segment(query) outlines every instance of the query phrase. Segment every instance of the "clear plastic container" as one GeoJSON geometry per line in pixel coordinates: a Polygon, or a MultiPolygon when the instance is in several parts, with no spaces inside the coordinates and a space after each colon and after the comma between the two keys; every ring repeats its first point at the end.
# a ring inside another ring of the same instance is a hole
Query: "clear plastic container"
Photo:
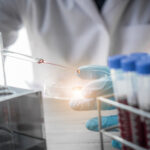
{"type": "MultiPolygon", "coordinates": [[[[47,75],[44,80],[44,97],[50,98],[65,99],[73,99],[77,100],[83,98],[81,99],[86,99],[83,97],[89,98],[98,97],[96,96],[100,94],[97,92],[97,88],[100,86],[98,84],[94,85],[95,86],[93,87],[98,86],[98,87],[96,88],[89,87],[90,84],[100,79],[106,78],[110,76],[110,71],[108,67],[103,67],[99,66],[91,65],[91,67],[87,66],[79,67],[75,75],[75,71],[71,72],[72,71],[67,71],[61,70],[59,71],[60,77],[59,75],[57,79],[49,80],[50,76],[51,75],[47,75]]],[[[101,82],[102,85],[101,86],[105,86],[105,82],[101,82]]],[[[102,94],[108,94],[104,92],[103,92],[102,94]]],[[[108,92],[112,92],[111,90],[108,92]]]]}
{"type": "MultiPolygon", "coordinates": [[[[121,61],[121,64],[124,76],[126,91],[127,102],[130,106],[138,108],[139,107],[138,103],[137,94],[137,76],[135,71],[136,69],[136,62],[140,59],[139,55],[138,57],[133,57],[131,56],[121,61]]],[[[129,113],[130,117],[131,130],[132,142],[136,144],[141,146],[145,146],[144,141],[144,135],[142,131],[142,124],[140,120],[140,116],[137,115],[133,113],[129,113]]]]}
{"type": "MultiPolygon", "coordinates": [[[[136,66],[136,71],[138,75],[137,90],[138,100],[139,106],[142,110],[150,112],[150,61],[148,60],[141,60],[143,61],[139,61],[136,66]]],[[[146,148],[149,149],[150,149],[150,119],[142,117],[141,116],[141,120],[143,124],[144,128],[143,132],[145,137],[144,138],[146,139],[144,139],[146,143],[146,148]]]]}
{"type": "MultiPolygon", "coordinates": [[[[126,92],[125,82],[122,69],[121,68],[121,60],[125,59],[127,57],[124,55],[119,55],[115,56],[109,57],[108,62],[109,66],[111,69],[111,73],[113,85],[114,90],[115,98],[119,103],[122,103],[128,105],[127,101],[126,92]]],[[[126,111],[121,109],[118,109],[119,116],[120,128],[121,132],[121,136],[125,139],[129,141],[132,141],[130,121],[129,114],[130,113],[126,111]]],[[[122,148],[124,150],[130,150],[132,149],[126,146],[124,144],[122,148]]]]}

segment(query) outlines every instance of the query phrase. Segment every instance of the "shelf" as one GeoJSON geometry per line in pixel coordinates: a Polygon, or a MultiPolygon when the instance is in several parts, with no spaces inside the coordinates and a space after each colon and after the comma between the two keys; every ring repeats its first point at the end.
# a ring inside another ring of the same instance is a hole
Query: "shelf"
{"type": "Polygon", "coordinates": [[[119,136],[113,134],[113,132],[109,132],[115,129],[119,129],[119,126],[113,126],[103,129],[102,128],[101,123],[102,125],[101,114],[101,102],[106,103],[113,106],[117,107],[117,108],[125,110],[138,115],[150,119],[150,113],[137,108],[135,108],[131,106],[119,103],[115,101],[113,101],[107,98],[112,97],[112,95],[107,95],[109,96],[101,97],[97,97],[97,107],[98,111],[99,125],[100,142],[101,144],[100,150],[104,150],[104,146],[103,135],[105,135],[120,142],[125,145],[128,146],[133,149],[138,150],[146,150],[148,149],[139,146],[133,143],[126,140],[119,136]]]}
{"type": "Polygon", "coordinates": [[[124,139],[119,136],[112,134],[114,133],[108,133],[111,131],[115,129],[119,129],[119,126],[114,126],[107,128],[103,129],[102,128],[100,132],[107,136],[120,142],[123,144],[128,146],[136,150],[146,150],[146,149],[136,145],[124,139]]]}

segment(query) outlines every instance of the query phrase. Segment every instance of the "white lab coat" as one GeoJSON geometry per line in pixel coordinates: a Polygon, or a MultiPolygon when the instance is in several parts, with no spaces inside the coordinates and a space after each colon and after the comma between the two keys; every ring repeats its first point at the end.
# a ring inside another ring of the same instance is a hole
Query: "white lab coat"
{"type": "MultiPolygon", "coordinates": [[[[13,43],[17,37],[17,32],[23,25],[26,27],[31,46],[33,57],[42,57],[47,60],[69,66],[78,67],[76,66],[91,64],[106,65],[108,56],[119,53],[128,53],[140,51],[149,52],[150,48],[150,0],[107,0],[100,15],[93,0],[0,0],[0,30],[3,34],[5,47],[6,47],[13,43]]],[[[56,80],[60,82],[64,81],[65,85],[70,84],[71,76],[67,71],[61,71],[58,69],[44,65],[40,65],[33,64],[34,80],[32,84],[43,88],[44,79],[48,85],[51,81],[55,82],[56,80]]]]}

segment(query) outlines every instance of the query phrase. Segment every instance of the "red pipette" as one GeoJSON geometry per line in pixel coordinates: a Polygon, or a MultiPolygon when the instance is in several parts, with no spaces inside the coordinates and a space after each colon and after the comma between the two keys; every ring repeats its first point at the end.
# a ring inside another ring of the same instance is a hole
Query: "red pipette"
{"type": "Polygon", "coordinates": [[[50,65],[59,67],[65,69],[71,69],[71,70],[75,68],[70,68],[59,64],[48,62],[41,58],[35,58],[31,56],[23,54],[21,54],[19,53],[6,50],[3,50],[1,51],[3,56],[7,56],[23,60],[33,62],[31,63],[45,64],[49,64],[50,65]]]}

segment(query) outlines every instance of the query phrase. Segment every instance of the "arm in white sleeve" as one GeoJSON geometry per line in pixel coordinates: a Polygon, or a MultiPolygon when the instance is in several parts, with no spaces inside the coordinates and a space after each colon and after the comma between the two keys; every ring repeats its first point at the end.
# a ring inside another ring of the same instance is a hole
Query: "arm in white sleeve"
{"type": "Polygon", "coordinates": [[[12,44],[16,41],[18,32],[17,31],[21,28],[22,24],[22,23],[19,13],[18,9],[18,5],[16,4],[16,0],[0,0],[0,31],[2,34],[4,43],[4,47],[7,47],[12,44]]]}

